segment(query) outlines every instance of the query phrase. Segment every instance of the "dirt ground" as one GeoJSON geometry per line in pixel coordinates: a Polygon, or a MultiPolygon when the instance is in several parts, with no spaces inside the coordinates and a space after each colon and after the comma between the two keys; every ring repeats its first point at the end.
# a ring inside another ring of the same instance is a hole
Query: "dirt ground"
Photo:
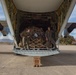
{"type": "Polygon", "coordinates": [[[41,66],[43,67],[40,67],[36,68],[38,67],[33,67],[33,57],[22,56],[16,55],[14,54],[12,50],[13,48],[13,46],[11,45],[1,45],[0,43],[0,75],[76,75],[76,46],[71,45],[73,46],[68,45],[70,46],[66,45],[60,46],[59,47],[61,53],[57,55],[53,56],[43,57],[41,59],[43,65],[41,66]]]}

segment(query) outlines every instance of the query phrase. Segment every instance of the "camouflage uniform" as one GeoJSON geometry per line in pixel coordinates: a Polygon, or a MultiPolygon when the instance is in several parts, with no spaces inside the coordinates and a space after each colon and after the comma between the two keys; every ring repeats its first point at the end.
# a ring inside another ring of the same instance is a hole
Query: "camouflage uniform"
{"type": "Polygon", "coordinates": [[[23,44],[25,48],[29,48],[29,44],[30,38],[30,32],[27,32],[25,29],[20,35],[24,41],[24,44],[23,44]]]}
{"type": "Polygon", "coordinates": [[[51,31],[47,30],[45,34],[46,40],[47,38],[46,46],[49,47],[50,47],[51,44],[53,44],[56,49],[56,45],[54,39],[52,37],[52,32],[54,31],[49,30],[51,31]]]}

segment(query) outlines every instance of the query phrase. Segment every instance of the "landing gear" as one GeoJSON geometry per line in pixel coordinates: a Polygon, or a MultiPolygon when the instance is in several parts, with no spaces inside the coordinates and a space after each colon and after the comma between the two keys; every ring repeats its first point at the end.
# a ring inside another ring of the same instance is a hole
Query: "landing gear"
{"type": "Polygon", "coordinates": [[[34,65],[34,67],[41,67],[38,65],[34,65]]]}
{"type": "Polygon", "coordinates": [[[34,67],[40,67],[41,63],[40,57],[34,57],[34,67]]]}

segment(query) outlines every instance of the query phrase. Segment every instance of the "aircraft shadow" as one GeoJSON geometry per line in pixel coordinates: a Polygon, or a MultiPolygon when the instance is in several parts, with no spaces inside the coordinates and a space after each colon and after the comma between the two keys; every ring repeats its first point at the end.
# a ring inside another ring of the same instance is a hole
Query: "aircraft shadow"
{"type": "Polygon", "coordinates": [[[12,52],[0,52],[0,56],[2,54],[15,54],[12,52]]]}
{"type": "Polygon", "coordinates": [[[71,65],[69,66],[76,65],[76,51],[71,51],[65,50],[67,51],[61,51],[61,53],[57,55],[52,56],[44,57],[41,58],[41,62],[43,67],[50,66],[67,66],[71,65]]]}

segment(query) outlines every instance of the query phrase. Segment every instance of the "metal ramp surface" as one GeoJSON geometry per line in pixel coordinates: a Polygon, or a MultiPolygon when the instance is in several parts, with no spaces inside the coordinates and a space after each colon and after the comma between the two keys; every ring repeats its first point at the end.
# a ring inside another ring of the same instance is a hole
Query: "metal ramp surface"
{"type": "Polygon", "coordinates": [[[60,53],[58,49],[54,50],[50,49],[45,50],[41,49],[43,50],[38,49],[34,50],[36,49],[31,50],[27,50],[19,49],[15,48],[14,50],[13,48],[13,52],[17,54],[29,56],[42,56],[40,57],[46,56],[55,55],[60,53]]]}

